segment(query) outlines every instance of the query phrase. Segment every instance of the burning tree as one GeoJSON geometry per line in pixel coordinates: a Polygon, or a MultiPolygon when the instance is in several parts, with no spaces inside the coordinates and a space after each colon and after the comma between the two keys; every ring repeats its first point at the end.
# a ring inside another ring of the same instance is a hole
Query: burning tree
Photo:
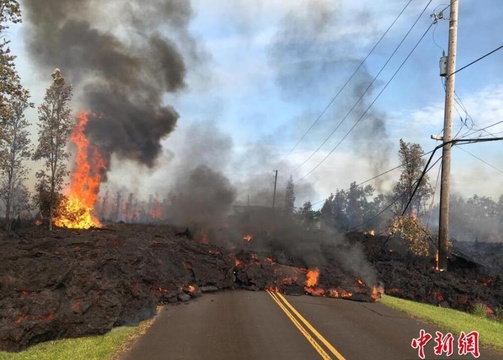
{"type": "Polygon", "coordinates": [[[75,162],[76,168],[72,171],[70,188],[67,196],[61,205],[60,215],[55,220],[55,224],[61,227],[83,229],[87,229],[91,227],[99,227],[101,225],[94,213],[100,187],[101,177],[106,168],[107,162],[101,155],[97,147],[90,143],[84,132],[88,121],[88,113],[84,111],[77,114],[77,123],[73,128],[71,135],[71,141],[77,148],[77,152],[75,162]]]}
{"type": "MultiPolygon", "coordinates": [[[[39,137],[38,144],[33,157],[34,160],[45,159],[45,169],[39,171],[36,175],[39,180],[39,186],[48,190],[49,212],[49,228],[52,229],[54,210],[59,204],[59,198],[58,194],[62,189],[65,178],[68,174],[66,162],[71,154],[66,150],[73,123],[73,119],[71,115],[71,111],[68,105],[72,97],[72,89],[71,85],[67,84],[59,69],[55,69],[52,74],[53,82],[46,92],[43,103],[39,108],[39,129],[38,133],[39,137]]],[[[39,198],[38,200],[39,205],[41,205],[39,198]]]]}

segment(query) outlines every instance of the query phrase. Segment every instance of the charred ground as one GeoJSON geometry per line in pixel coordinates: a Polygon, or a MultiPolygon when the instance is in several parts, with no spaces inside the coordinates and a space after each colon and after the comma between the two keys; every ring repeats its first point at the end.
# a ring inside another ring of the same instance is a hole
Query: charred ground
{"type": "Polygon", "coordinates": [[[490,312],[503,303],[503,277],[487,275],[482,266],[467,257],[453,255],[449,272],[436,272],[433,261],[415,257],[396,248],[384,238],[357,233],[346,234],[343,242],[318,242],[316,246],[325,256],[321,260],[311,251],[318,235],[313,231],[301,250],[306,256],[300,257],[286,247],[277,237],[265,232],[247,241],[225,229],[214,232],[197,231],[162,225],[138,225],[116,224],[102,229],[88,230],[59,230],[50,232],[39,227],[31,227],[9,234],[0,232],[0,349],[10,351],[18,351],[36,343],[52,339],[105,333],[115,326],[134,324],[153,316],[159,304],[184,302],[207,292],[227,289],[244,288],[251,290],[275,289],[288,294],[305,294],[338,297],[361,301],[372,301],[378,285],[382,285],[386,293],[401,297],[467,311],[477,303],[484,303],[490,312]],[[375,276],[370,274],[363,280],[361,272],[341,265],[355,249],[365,254],[367,266],[375,270],[375,276]]]}

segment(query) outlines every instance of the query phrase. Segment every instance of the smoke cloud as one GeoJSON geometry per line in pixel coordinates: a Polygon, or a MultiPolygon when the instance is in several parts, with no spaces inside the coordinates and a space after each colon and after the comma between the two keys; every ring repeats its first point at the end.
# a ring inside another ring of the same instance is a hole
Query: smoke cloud
{"type": "Polygon", "coordinates": [[[164,104],[163,97],[165,93],[179,92],[186,87],[185,78],[187,70],[183,53],[191,60],[198,58],[195,43],[188,34],[187,27],[192,15],[190,2],[181,0],[151,1],[147,3],[137,0],[127,2],[109,1],[105,4],[95,0],[25,0],[24,5],[28,25],[25,34],[27,47],[31,57],[48,75],[53,68],[59,67],[69,80],[76,84],[78,101],[95,115],[91,117],[86,131],[91,139],[109,159],[113,153],[120,158],[129,159],[152,168],[161,150],[160,141],[173,131],[179,116],[175,109],[164,104]]]}
{"type": "MultiPolygon", "coordinates": [[[[365,43],[372,32],[372,22],[369,14],[363,11],[353,13],[350,20],[343,16],[342,8],[344,3],[340,1],[332,2],[320,0],[307,3],[303,11],[289,12],[283,19],[270,47],[270,62],[276,73],[277,82],[280,86],[284,97],[292,102],[301,99],[308,102],[323,103],[308,116],[303,116],[294,120],[298,124],[292,128],[302,132],[292,134],[295,140],[302,136],[304,131],[318,116],[323,109],[338,92],[361,63],[364,55],[354,44],[365,43]],[[353,19],[358,19],[358,29],[354,27],[353,19]]],[[[313,129],[305,141],[312,141],[316,147],[339,125],[338,129],[322,150],[327,151],[335,147],[366,111],[360,125],[355,128],[339,150],[350,148],[355,155],[366,159],[374,176],[388,166],[389,151],[391,147],[386,127],[386,115],[373,110],[367,111],[373,98],[372,90],[376,84],[362,97],[373,79],[364,63],[355,75],[333,103],[328,111],[313,129]]],[[[381,184],[377,183],[379,189],[381,184]]]]}
{"type": "Polygon", "coordinates": [[[214,122],[202,121],[193,124],[184,130],[184,135],[178,156],[162,171],[162,177],[166,179],[176,177],[176,181],[160,191],[170,193],[170,219],[178,224],[185,225],[192,225],[196,224],[205,228],[216,227],[220,226],[225,218],[230,214],[232,204],[236,201],[237,190],[225,174],[226,167],[232,154],[232,141],[230,137],[219,130],[214,122]]]}
{"type": "Polygon", "coordinates": [[[223,175],[215,171],[204,165],[200,165],[194,169],[184,178],[180,178],[174,189],[174,197],[172,200],[171,206],[174,211],[173,219],[176,223],[183,224],[196,224],[206,228],[218,226],[229,212],[230,206],[235,200],[236,192],[227,178],[223,175]]]}

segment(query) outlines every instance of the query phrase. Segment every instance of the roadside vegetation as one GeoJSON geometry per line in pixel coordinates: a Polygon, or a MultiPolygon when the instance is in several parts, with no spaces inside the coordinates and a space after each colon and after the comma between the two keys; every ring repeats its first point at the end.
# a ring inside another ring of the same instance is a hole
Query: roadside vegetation
{"type": "Polygon", "coordinates": [[[393,297],[385,294],[380,301],[383,305],[402,311],[415,318],[421,319],[438,326],[444,330],[453,333],[456,337],[462,331],[467,332],[475,330],[479,332],[480,345],[492,348],[498,351],[503,351],[503,337],[500,335],[503,334],[503,319],[497,317],[493,319],[487,318],[486,311],[479,306],[476,306],[471,314],[451,309],[433,306],[393,297]]]}
{"type": "Polygon", "coordinates": [[[69,359],[76,360],[117,360],[121,354],[127,350],[137,338],[146,332],[154,320],[150,319],[142,322],[137,326],[118,327],[103,335],[50,341],[35,345],[24,351],[18,353],[4,352],[0,352],[0,360],[65,360],[69,359]]]}

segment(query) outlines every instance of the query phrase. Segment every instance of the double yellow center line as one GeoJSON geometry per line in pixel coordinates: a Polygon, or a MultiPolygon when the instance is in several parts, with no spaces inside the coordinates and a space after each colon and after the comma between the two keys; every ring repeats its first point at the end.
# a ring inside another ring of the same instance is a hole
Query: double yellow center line
{"type": "Polygon", "coordinates": [[[332,359],[331,355],[329,355],[329,352],[333,354],[337,360],[346,360],[322,335],[298,312],[286,299],[282,294],[270,290],[266,290],[268,293],[298,329],[320,355],[324,359],[332,359]],[[321,345],[325,345],[325,348],[321,345]]]}

